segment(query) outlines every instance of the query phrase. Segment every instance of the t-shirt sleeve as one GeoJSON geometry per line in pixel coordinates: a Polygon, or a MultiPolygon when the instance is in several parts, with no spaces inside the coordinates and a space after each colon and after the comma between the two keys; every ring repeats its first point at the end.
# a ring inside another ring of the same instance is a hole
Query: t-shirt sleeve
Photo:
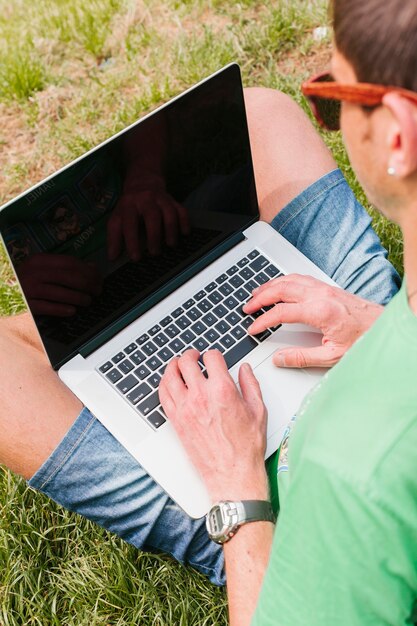
{"type": "Polygon", "coordinates": [[[398,626],[412,623],[411,612],[417,594],[416,567],[416,543],[411,531],[397,515],[393,514],[378,495],[331,473],[315,463],[304,460],[293,476],[277,525],[270,560],[253,620],[251,626],[352,626],[359,625],[398,626]]]}

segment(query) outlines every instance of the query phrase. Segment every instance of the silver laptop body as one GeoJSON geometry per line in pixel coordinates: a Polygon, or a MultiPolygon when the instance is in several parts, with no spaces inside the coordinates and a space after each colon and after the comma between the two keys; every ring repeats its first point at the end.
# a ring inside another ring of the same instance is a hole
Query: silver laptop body
{"type": "Polygon", "coordinates": [[[158,383],[169,360],[192,346],[202,352],[214,347],[222,351],[235,381],[241,361],[250,362],[260,383],[268,412],[267,457],[279,447],[284,430],[305,395],[323,374],[318,371],[276,369],[270,357],[278,347],[297,345],[321,345],[321,334],[303,325],[284,325],[251,339],[245,331],[251,321],[240,309],[254,287],[284,273],[308,274],[334,285],[328,277],[267,224],[259,220],[249,140],[239,67],[232,63],[3,206],[0,214],[0,232],[48,357],[63,381],[165,490],[191,517],[202,517],[211,506],[204,485],[188,459],[158,400],[158,383]],[[80,286],[93,267],[99,281],[88,298],[80,286]],[[39,286],[39,272],[32,271],[37,262],[46,268],[39,286]],[[141,254],[139,261],[132,260],[132,247],[141,254]],[[79,305],[67,304],[79,296],[83,292],[79,305]],[[108,252],[111,238],[117,254],[108,252]],[[57,270],[62,260],[64,274],[57,270]]]}

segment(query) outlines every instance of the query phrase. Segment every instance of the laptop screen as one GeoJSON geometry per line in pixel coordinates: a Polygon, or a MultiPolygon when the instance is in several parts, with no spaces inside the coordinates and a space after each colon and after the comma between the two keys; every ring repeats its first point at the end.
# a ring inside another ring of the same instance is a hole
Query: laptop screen
{"type": "Polygon", "coordinates": [[[258,216],[258,210],[240,72],[237,65],[231,65],[120,133],[4,207],[0,214],[0,231],[26,299],[51,362],[55,368],[68,360],[85,344],[132,309],[137,309],[168,284],[175,284],[178,276],[223,242],[249,225],[258,216]]]}

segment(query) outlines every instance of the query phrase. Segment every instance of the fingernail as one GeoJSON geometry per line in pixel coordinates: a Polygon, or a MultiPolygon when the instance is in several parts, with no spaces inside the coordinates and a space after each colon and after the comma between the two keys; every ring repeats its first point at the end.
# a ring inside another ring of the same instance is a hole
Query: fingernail
{"type": "Polygon", "coordinates": [[[283,354],[281,353],[276,353],[273,360],[274,364],[278,367],[284,367],[285,365],[285,358],[283,354]]]}
{"type": "Polygon", "coordinates": [[[247,329],[247,331],[248,333],[252,331],[253,325],[252,323],[247,329]]]}

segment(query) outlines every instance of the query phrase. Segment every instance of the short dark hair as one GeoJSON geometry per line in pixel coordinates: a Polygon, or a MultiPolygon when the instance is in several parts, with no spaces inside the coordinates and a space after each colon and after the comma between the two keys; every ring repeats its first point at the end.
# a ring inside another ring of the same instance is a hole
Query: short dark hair
{"type": "Polygon", "coordinates": [[[417,91],[417,0],[332,0],[332,13],[336,47],[352,65],[359,82],[365,82],[388,85],[393,85],[417,91]]]}

